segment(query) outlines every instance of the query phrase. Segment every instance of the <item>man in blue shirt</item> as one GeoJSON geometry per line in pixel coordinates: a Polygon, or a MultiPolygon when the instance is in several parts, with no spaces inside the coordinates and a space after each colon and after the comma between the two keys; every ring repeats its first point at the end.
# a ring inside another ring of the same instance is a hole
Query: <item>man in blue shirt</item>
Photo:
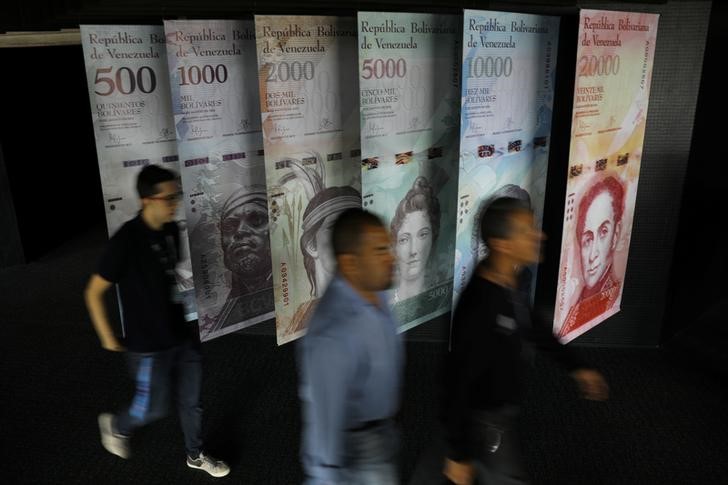
{"type": "Polygon", "coordinates": [[[381,221],[374,215],[360,209],[348,209],[340,215],[332,229],[332,246],[337,264],[337,273],[322,297],[310,320],[307,335],[299,342],[298,359],[303,417],[302,459],[308,485],[393,485],[399,482],[396,464],[398,449],[397,431],[393,419],[399,408],[403,361],[403,346],[397,331],[397,325],[387,305],[387,298],[381,292],[391,286],[394,262],[390,239],[381,221]]]}

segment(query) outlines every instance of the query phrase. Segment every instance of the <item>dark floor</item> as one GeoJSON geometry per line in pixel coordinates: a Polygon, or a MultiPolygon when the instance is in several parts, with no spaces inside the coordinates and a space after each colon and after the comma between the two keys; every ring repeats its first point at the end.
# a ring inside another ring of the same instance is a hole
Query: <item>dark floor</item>
{"type": "MultiPolygon", "coordinates": [[[[211,483],[216,480],[185,466],[181,432],[174,416],[149,426],[133,437],[133,459],[125,461],[106,453],[99,444],[96,417],[99,412],[118,409],[129,397],[131,389],[124,370],[123,356],[102,351],[85,314],[81,292],[105,239],[103,230],[97,228],[31,265],[0,270],[0,442],[3,452],[0,461],[1,483],[73,483],[96,484],[211,483]]],[[[583,348],[583,355],[603,370],[612,388],[612,398],[604,404],[579,400],[569,379],[545,357],[537,359],[522,423],[526,456],[535,484],[728,484],[728,392],[720,374],[710,373],[661,351],[583,348]]],[[[205,344],[205,423],[210,451],[231,462],[232,472],[223,482],[294,485],[300,482],[301,472],[298,460],[299,412],[292,345],[276,347],[273,336],[233,334],[205,344]]],[[[437,384],[444,347],[437,343],[409,342],[402,429],[403,441],[401,468],[404,483],[408,482],[420,454],[432,443],[436,427],[437,384]]]]}

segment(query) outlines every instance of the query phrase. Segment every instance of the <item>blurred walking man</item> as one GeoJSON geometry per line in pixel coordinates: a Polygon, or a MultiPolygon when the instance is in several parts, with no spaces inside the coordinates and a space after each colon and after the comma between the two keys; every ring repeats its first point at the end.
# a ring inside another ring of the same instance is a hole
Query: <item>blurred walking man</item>
{"type": "Polygon", "coordinates": [[[470,485],[476,476],[481,484],[515,485],[528,483],[529,479],[522,461],[517,425],[522,395],[523,378],[535,342],[544,346],[570,371],[586,399],[605,400],[609,389],[599,372],[585,368],[554,337],[549,327],[536,325],[532,320],[527,295],[517,290],[519,271],[526,266],[540,261],[540,244],[544,235],[534,227],[533,213],[523,201],[511,198],[501,198],[491,203],[481,219],[481,236],[489,249],[489,256],[477,266],[456,307],[453,319],[451,347],[446,374],[447,401],[445,416],[446,436],[449,447],[444,469],[445,476],[457,485],[470,485]]]}
{"type": "Polygon", "coordinates": [[[307,335],[299,343],[298,358],[303,416],[302,458],[307,485],[394,485],[399,483],[396,461],[398,450],[397,430],[393,419],[399,407],[403,360],[403,347],[397,331],[397,325],[387,305],[387,298],[382,292],[392,285],[394,260],[390,239],[381,221],[375,216],[360,209],[348,209],[339,216],[332,229],[332,246],[337,265],[337,271],[310,319],[307,335]]]}
{"type": "Polygon", "coordinates": [[[205,471],[216,478],[229,474],[229,466],[204,454],[202,449],[200,396],[202,373],[199,336],[197,327],[185,321],[181,295],[177,287],[174,270],[178,260],[180,237],[178,227],[174,221],[181,194],[175,173],[155,165],[149,165],[141,170],[136,181],[142,208],[138,216],[124,224],[110,240],[101,259],[97,273],[92,276],[85,291],[85,299],[92,322],[104,349],[117,352],[126,350],[130,371],[136,387],[135,395],[129,407],[117,415],[105,413],[98,416],[102,445],[109,452],[123,458],[129,458],[129,438],[134,430],[167,414],[171,392],[176,392],[177,407],[185,439],[188,466],[205,471]],[[118,284],[123,307],[126,338],[123,345],[116,337],[109,322],[103,295],[114,283],[118,284]]]}

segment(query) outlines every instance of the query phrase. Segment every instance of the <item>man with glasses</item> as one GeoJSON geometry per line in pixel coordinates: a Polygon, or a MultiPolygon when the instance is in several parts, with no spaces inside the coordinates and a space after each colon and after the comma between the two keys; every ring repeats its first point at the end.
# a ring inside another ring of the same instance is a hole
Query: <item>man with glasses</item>
{"type": "Polygon", "coordinates": [[[123,225],[111,238],[99,263],[98,272],[91,277],[85,292],[85,300],[92,322],[104,349],[117,352],[126,351],[130,370],[136,389],[134,398],[128,408],[115,415],[104,413],[98,417],[102,444],[107,451],[122,458],[129,458],[129,438],[134,430],[167,414],[171,391],[175,393],[178,411],[184,434],[188,466],[205,471],[216,478],[229,474],[229,465],[205,455],[202,450],[200,393],[202,376],[199,333],[195,326],[185,321],[181,295],[174,279],[180,244],[179,228],[174,221],[181,195],[176,173],[154,165],[150,165],[141,170],[137,179],[137,188],[142,208],[137,216],[123,225]],[[115,335],[109,322],[103,295],[114,284],[118,284],[123,311],[125,337],[123,345],[115,335]]]}

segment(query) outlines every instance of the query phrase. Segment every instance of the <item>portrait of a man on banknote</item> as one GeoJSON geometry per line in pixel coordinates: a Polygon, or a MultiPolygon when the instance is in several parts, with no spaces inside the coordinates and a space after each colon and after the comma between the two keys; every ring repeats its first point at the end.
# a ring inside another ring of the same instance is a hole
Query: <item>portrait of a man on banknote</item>
{"type": "Polygon", "coordinates": [[[582,289],[577,300],[570,309],[566,318],[559,332],[559,336],[563,337],[611,308],[620,295],[621,281],[616,277],[613,267],[614,255],[622,230],[622,219],[624,208],[625,189],[619,179],[611,175],[594,177],[578,203],[575,242],[578,249],[581,272],[582,289]]]}
{"type": "Polygon", "coordinates": [[[266,191],[263,186],[248,186],[235,189],[223,204],[220,217],[220,233],[224,266],[231,274],[231,287],[226,301],[215,322],[215,331],[230,324],[238,323],[245,315],[272,309],[273,301],[270,292],[272,272],[266,191]],[[256,308],[242,308],[252,305],[256,308]],[[258,308],[264,305],[268,308],[258,308]],[[257,300],[254,295],[260,296],[257,300]]]}

